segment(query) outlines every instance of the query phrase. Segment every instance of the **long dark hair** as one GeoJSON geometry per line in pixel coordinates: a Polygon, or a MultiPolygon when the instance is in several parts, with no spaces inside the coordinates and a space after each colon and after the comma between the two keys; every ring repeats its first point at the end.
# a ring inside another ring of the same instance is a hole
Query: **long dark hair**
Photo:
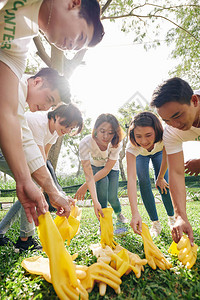
{"type": "Polygon", "coordinates": [[[121,142],[125,135],[125,134],[119,123],[117,119],[114,115],[108,113],[104,114],[106,113],[102,114],[97,118],[97,119],[94,125],[93,131],[92,134],[93,139],[95,137],[97,128],[103,123],[105,122],[110,123],[114,131],[114,135],[112,140],[111,143],[113,147],[118,147],[119,143],[121,142]]]}
{"type": "Polygon", "coordinates": [[[163,128],[161,123],[159,119],[154,113],[146,111],[147,112],[142,112],[136,115],[131,122],[129,128],[129,136],[130,142],[134,145],[141,146],[136,142],[134,132],[135,128],[139,126],[142,127],[151,127],[154,129],[155,133],[155,143],[162,141],[163,133],[163,128]]]}

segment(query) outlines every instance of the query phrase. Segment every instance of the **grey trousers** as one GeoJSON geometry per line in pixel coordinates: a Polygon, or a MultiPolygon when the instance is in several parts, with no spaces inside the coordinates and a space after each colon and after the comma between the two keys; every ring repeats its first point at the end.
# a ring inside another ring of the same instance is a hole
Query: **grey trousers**
{"type": "MultiPolygon", "coordinates": [[[[3,237],[14,222],[20,218],[20,237],[26,237],[33,236],[35,232],[35,227],[34,222],[30,223],[28,221],[24,209],[18,199],[9,210],[7,214],[5,216],[0,223],[0,237],[3,237]]],[[[1,171],[13,177],[12,171],[10,169],[0,149],[0,171],[1,171]]]]}

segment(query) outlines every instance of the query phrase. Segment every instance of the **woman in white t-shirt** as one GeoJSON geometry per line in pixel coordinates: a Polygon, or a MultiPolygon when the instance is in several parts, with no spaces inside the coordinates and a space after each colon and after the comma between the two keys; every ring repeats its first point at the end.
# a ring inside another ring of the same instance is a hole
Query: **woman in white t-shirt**
{"type": "Polygon", "coordinates": [[[126,218],[122,215],[120,202],[118,198],[119,165],[118,160],[121,147],[121,142],[124,137],[124,133],[115,116],[111,114],[101,114],[96,121],[93,130],[92,135],[88,135],[81,140],[79,147],[80,153],[80,157],[85,175],[86,181],[78,190],[75,196],[78,200],[83,200],[85,196],[87,189],[89,189],[94,205],[95,214],[99,220],[99,213],[103,216],[102,208],[106,208],[109,202],[117,216],[117,221],[123,223],[127,222],[126,218]],[[96,181],[96,187],[94,186],[96,181]]]}
{"type": "Polygon", "coordinates": [[[161,232],[161,225],[158,219],[154,196],[152,191],[149,173],[149,163],[151,159],[154,170],[156,182],[156,187],[160,192],[169,220],[169,225],[171,226],[175,223],[174,216],[174,211],[169,191],[167,166],[166,151],[162,140],[163,132],[162,124],[155,114],[148,112],[142,112],[135,116],[130,125],[129,130],[129,141],[126,148],[127,169],[128,181],[128,195],[132,214],[131,227],[133,228],[134,232],[140,234],[141,230],[142,220],[137,207],[137,199],[136,172],[138,178],[141,196],[146,209],[152,222],[152,226],[150,232],[152,236],[157,237],[161,232]]]}

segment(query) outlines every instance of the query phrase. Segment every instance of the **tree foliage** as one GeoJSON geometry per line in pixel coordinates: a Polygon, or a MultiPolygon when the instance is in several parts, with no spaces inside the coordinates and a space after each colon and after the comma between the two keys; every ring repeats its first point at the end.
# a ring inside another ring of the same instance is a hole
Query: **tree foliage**
{"type": "Polygon", "coordinates": [[[143,43],[145,49],[158,46],[163,42],[165,42],[169,45],[173,44],[173,49],[171,55],[171,57],[177,60],[177,65],[173,71],[169,74],[172,76],[178,76],[188,80],[193,87],[197,86],[200,80],[199,64],[200,54],[199,48],[200,38],[200,7],[199,0],[154,0],[148,1],[135,0],[137,1],[127,0],[123,1],[119,0],[99,1],[102,5],[102,19],[108,19],[112,21],[120,19],[122,20],[121,30],[125,32],[131,32],[133,39],[132,38],[133,43],[143,43]]]}

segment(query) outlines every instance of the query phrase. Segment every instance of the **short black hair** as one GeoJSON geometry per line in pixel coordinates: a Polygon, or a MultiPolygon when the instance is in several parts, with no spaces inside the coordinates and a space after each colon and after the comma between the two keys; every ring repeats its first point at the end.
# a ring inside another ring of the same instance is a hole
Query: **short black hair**
{"type": "Polygon", "coordinates": [[[71,96],[69,84],[67,79],[63,76],[59,75],[59,74],[55,69],[46,67],[48,68],[42,68],[38,73],[33,76],[29,77],[32,78],[40,77],[44,79],[45,79],[46,82],[44,84],[49,86],[51,90],[58,90],[61,100],[61,102],[67,103],[66,104],[71,102],[71,96]]]}
{"type": "Polygon", "coordinates": [[[58,106],[53,110],[48,112],[48,114],[47,115],[49,120],[53,119],[55,123],[56,119],[56,116],[63,120],[60,123],[60,125],[67,127],[65,128],[69,127],[75,123],[76,124],[75,126],[77,129],[75,133],[73,135],[80,133],[83,127],[83,120],[81,112],[78,107],[71,103],[67,104],[62,104],[58,106]]]}
{"type": "Polygon", "coordinates": [[[159,119],[154,113],[147,111],[143,112],[142,112],[134,116],[134,117],[130,124],[129,129],[129,138],[132,144],[135,145],[140,146],[136,141],[134,132],[135,128],[139,126],[142,127],[151,127],[154,129],[155,133],[155,143],[162,141],[163,133],[163,128],[161,123],[159,119]]]}
{"type": "Polygon", "coordinates": [[[193,94],[193,90],[192,89],[188,83],[182,79],[177,77],[174,77],[165,81],[155,89],[152,96],[152,100],[150,104],[153,107],[159,108],[160,107],[166,103],[171,102],[178,102],[182,104],[185,104],[190,105],[190,102],[193,94]]]}
{"type": "Polygon", "coordinates": [[[93,25],[94,31],[92,39],[89,44],[89,45],[87,46],[92,47],[99,43],[102,39],[104,35],[104,29],[100,19],[101,12],[99,2],[96,0],[81,0],[81,5],[79,13],[80,17],[84,18],[86,21],[88,25],[93,25]]]}

